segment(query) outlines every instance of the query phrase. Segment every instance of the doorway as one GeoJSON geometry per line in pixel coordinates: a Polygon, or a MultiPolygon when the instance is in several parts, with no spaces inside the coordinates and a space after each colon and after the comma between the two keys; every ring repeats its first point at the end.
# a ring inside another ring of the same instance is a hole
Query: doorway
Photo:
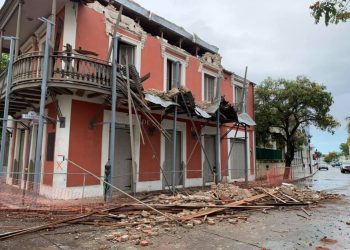
{"type": "Polygon", "coordinates": [[[204,138],[204,148],[207,156],[206,158],[204,154],[203,174],[204,173],[203,179],[204,177],[204,184],[209,183],[215,182],[214,170],[216,154],[215,145],[215,135],[205,135],[204,138]]]}
{"type": "MultiPolygon", "coordinates": [[[[183,171],[182,152],[182,132],[178,131],[176,133],[176,147],[175,168],[175,174],[173,169],[173,144],[172,140],[169,140],[165,139],[165,150],[163,170],[164,172],[163,183],[163,187],[172,187],[173,185],[173,173],[175,176],[175,186],[182,186],[183,184],[184,175],[183,171]]],[[[167,131],[170,136],[170,138],[173,138],[173,131],[171,130],[167,130],[167,131]]]]}
{"type": "Polygon", "coordinates": [[[246,164],[245,157],[245,140],[239,139],[230,139],[230,143],[231,147],[233,147],[230,159],[231,171],[231,179],[240,179],[245,177],[245,162],[246,164]]]}
{"type": "Polygon", "coordinates": [[[112,184],[118,188],[124,191],[131,191],[132,189],[133,178],[132,173],[132,159],[131,150],[130,133],[130,129],[125,126],[119,126],[116,128],[115,139],[115,160],[114,173],[114,177],[112,177],[112,184]]]}
{"type": "Polygon", "coordinates": [[[25,130],[21,129],[19,133],[19,138],[18,143],[19,141],[19,147],[16,158],[15,157],[14,164],[13,177],[12,184],[15,185],[19,185],[22,178],[23,165],[23,161],[24,157],[23,158],[24,148],[25,130]]]}

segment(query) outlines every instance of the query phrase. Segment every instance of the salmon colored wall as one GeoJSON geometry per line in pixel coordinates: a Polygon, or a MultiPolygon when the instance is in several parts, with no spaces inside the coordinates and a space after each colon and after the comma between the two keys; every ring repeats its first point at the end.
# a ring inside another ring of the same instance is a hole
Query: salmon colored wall
{"type": "MultiPolygon", "coordinates": [[[[59,18],[62,22],[62,32],[60,36],[59,51],[63,51],[64,50],[63,47],[63,42],[64,26],[65,10],[64,8],[57,14],[56,19],[56,23],[57,25],[59,18]]],[[[53,28],[55,29],[55,40],[57,36],[57,27],[53,28]]]]}
{"type": "Polygon", "coordinates": [[[151,76],[148,80],[144,82],[144,88],[146,89],[153,88],[163,90],[164,72],[164,62],[161,53],[161,47],[160,40],[148,34],[144,46],[142,50],[141,59],[141,75],[144,75],[150,72],[151,76]]]}
{"type": "MultiPolygon", "coordinates": [[[[47,123],[46,132],[46,145],[45,152],[43,158],[45,158],[44,165],[44,169],[43,184],[47,185],[52,186],[53,182],[53,174],[50,174],[54,172],[54,161],[56,160],[51,161],[47,161],[46,157],[47,149],[48,134],[53,132],[56,133],[56,123],[47,123]]],[[[51,103],[46,106],[46,107],[48,111],[48,117],[54,118],[54,120],[57,116],[57,114],[55,106],[53,103],[51,103]]]]}
{"type": "Polygon", "coordinates": [[[231,76],[228,74],[224,73],[223,75],[222,82],[221,90],[222,90],[221,94],[223,95],[228,102],[233,103],[233,88],[231,82],[231,76]]]}
{"type": "MultiPolygon", "coordinates": [[[[69,146],[69,159],[98,176],[101,176],[101,158],[102,136],[102,126],[97,126],[93,129],[89,129],[88,125],[92,118],[101,111],[101,105],[98,104],[74,100],[72,102],[70,131],[69,146]]],[[[67,185],[69,187],[83,185],[83,175],[73,175],[73,173],[83,173],[85,172],[70,163],[68,164],[67,185]]],[[[86,175],[85,185],[97,185],[100,183],[96,178],[86,175]]],[[[98,118],[97,123],[103,121],[103,115],[98,118]]]]}
{"type": "Polygon", "coordinates": [[[76,45],[76,49],[82,46],[82,49],[92,51],[98,54],[98,58],[104,60],[106,59],[109,47],[109,40],[107,34],[106,35],[105,19],[104,15],[95,11],[94,10],[83,5],[79,5],[79,8],[77,20],[77,28],[76,45]]]}
{"type": "Polygon", "coordinates": [[[192,56],[190,56],[188,66],[186,70],[186,87],[191,90],[192,93],[196,101],[201,101],[202,95],[202,73],[198,71],[200,65],[200,61],[196,58],[192,56]]]}
{"type": "MultiPolygon", "coordinates": [[[[187,178],[201,178],[202,176],[202,169],[201,150],[201,146],[197,139],[197,138],[192,136],[192,125],[190,121],[186,121],[186,126],[187,132],[186,130],[187,138],[186,146],[187,150],[187,178]]],[[[197,123],[195,125],[198,132],[200,135],[200,132],[201,124],[197,123]]]]}
{"type": "MultiPolygon", "coordinates": [[[[139,181],[151,181],[160,180],[160,153],[161,135],[159,130],[155,128],[153,136],[149,134],[150,127],[152,127],[150,122],[147,122],[147,119],[144,117],[142,117],[142,128],[145,139],[145,144],[140,143],[140,150],[139,177],[139,181]]],[[[159,119],[159,116],[154,116],[158,119],[159,119]]]]}

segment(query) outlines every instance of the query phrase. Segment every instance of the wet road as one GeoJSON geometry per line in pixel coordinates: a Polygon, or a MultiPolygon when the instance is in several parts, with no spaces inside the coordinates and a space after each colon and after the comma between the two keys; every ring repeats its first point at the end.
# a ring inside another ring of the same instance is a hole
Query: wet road
{"type": "Polygon", "coordinates": [[[313,177],[306,180],[298,184],[298,186],[306,186],[313,190],[330,192],[331,193],[335,193],[345,195],[350,199],[350,174],[342,174],[339,167],[333,167],[329,166],[329,170],[321,170],[316,173],[313,177]]]}
{"type": "MultiPolygon", "coordinates": [[[[350,248],[350,174],[341,174],[339,168],[330,167],[328,171],[319,171],[313,177],[297,184],[301,186],[307,186],[312,189],[342,194],[342,199],[326,201],[305,208],[311,216],[306,215],[300,208],[286,208],[279,210],[275,209],[263,211],[256,211],[248,214],[248,220],[240,220],[234,225],[225,220],[214,225],[203,224],[191,229],[177,227],[175,231],[162,234],[152,240],[152,245],[142,249],[159,249],[170,250],[175,249],[210,250],[214,249],[227,250],[235,249],[242,250],[259,250],[263,249],[280,250],[307,250],[324,249],[341,250],[350,248]],[[324,242],[323,237],[328,238],[332,242],[324,242]]],[[[58,228],[53,232],[43,232],[39,234],[29,234],[11,241],[0,242],[0,249],[41,249],[46,250],[67,249],[140,249],[132,243],[119,243],[110,248],[106,248],[105,230],[88,232],[85,225],[78,225],[68,228],[72,233],[66,233],[67,227],[58,228]]],[[[16,226],[22,222],[15,221],[16,226]]]]}

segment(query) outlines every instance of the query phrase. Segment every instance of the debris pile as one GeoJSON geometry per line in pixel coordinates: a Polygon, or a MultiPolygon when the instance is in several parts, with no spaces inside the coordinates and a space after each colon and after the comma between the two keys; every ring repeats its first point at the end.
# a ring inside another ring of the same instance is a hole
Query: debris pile
{"type": "Polygon", "coordinates": [[[131,241],[137,245],[148,245],[152,243],[152,238],[164,232],[175,231],[177,226],[181,226],[187,230],[202,224],[213,225],[219,222],[224,221],[231,224],[235,224],[248,219],[249,214],[248,210],[260,210],[266,213],[266,209],[271,209],[283,206],[294,207],[308,213],[303,207],[312,204],[314,204],[326,199],[337,199],[338,195],[332,195],[321,192],[315,192],[305,189],[297,189],[294,185],[286,184],[276,188],[267,189],[259,187],[245,189],[232,184],[220,184],[218,185],[213,185],[207,190],[185,190],[177,195],[161,194],[149,196],[140,203],[131,202],[131,200],[125,199],[119,204],[114,207],[91,210],[84,215],[74,216],[70,213],[64,220],[61,215],[57,220],[50,218],[50,223],[35,227],[13,231],[0,235],[0,240],[23,234],[70,224],[78,224],[98,226],[111,228],[115,231],[105,236],[106,241],[119,242],[131,241]]]}

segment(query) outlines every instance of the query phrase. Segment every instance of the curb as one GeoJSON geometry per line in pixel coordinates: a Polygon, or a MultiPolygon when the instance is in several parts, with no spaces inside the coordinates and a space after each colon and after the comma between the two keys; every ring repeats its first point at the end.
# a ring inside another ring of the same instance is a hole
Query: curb
{"type": "Polygon", "coordinates": [[[298,179],[292,180],[292,183],[296,182],[301,181],[314,176],[319,170],[318,169],[312,174],[298,179]]]}

